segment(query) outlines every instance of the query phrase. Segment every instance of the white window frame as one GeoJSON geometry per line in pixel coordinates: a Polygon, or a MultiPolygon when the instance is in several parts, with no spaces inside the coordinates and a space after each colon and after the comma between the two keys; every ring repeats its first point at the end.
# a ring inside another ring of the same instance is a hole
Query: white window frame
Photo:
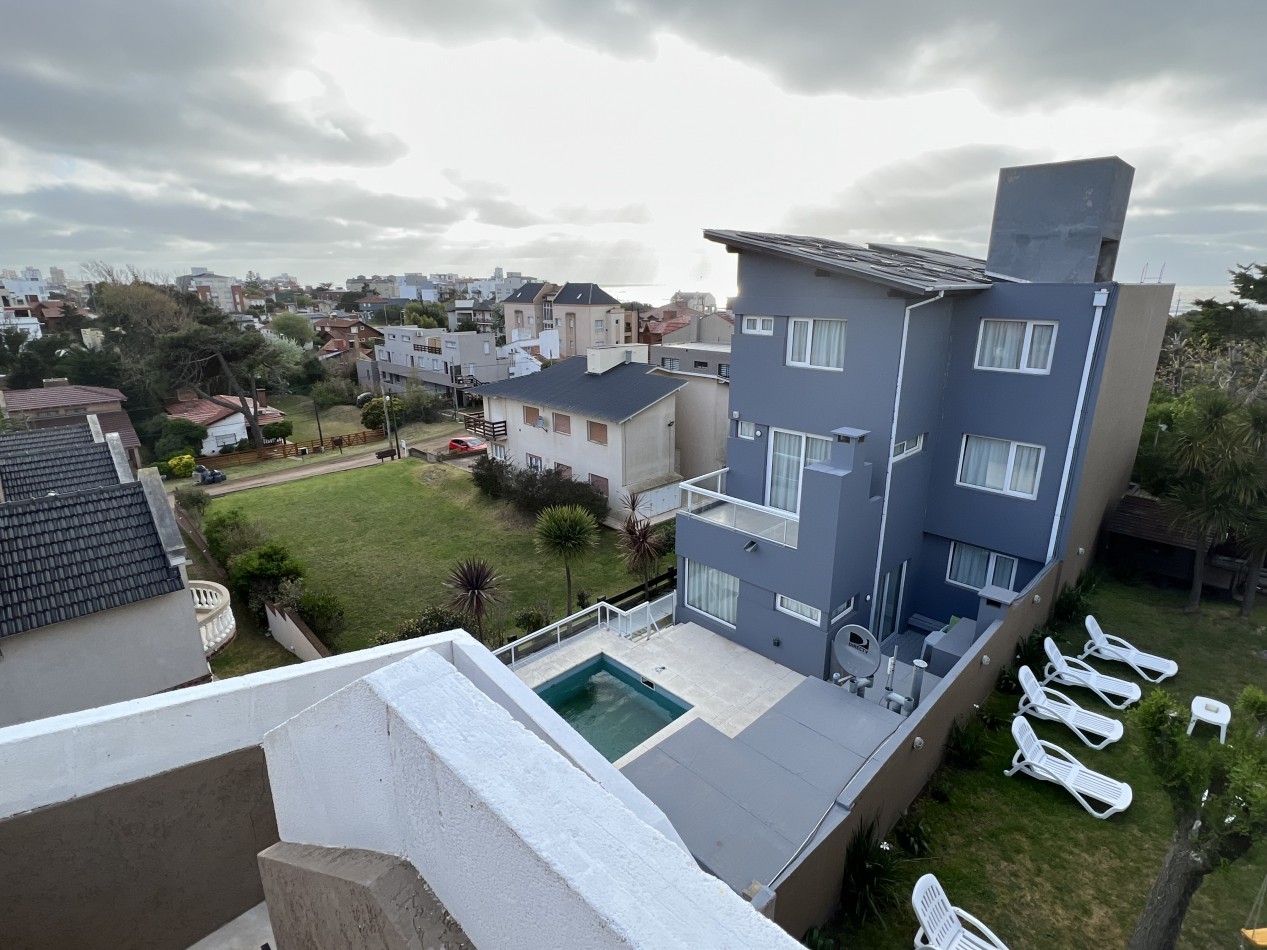
{"type": "Polygon", "coordinates": [[[751,421],[741,421],[737,422],[736,437],[751,441],[755,441],[756,437],[756,423],[751,421]]]}
{"type": "Polygon", "coordinates": [[[495,460],[505,461],[507,457],[507,450],[506,446],[498,443],[492,443],[492,455],[495,460]]]}
{"type": "Polygon", "coordinates": [[[1015,581],[1019,562],[1018,558],[989,550],[976,545],[971,545],[964,542],[952,541],[948,555],[946,571],[946,582],[951,585],[978,592],[983,589],[953,578],[951,574],[957,547],[962,546],[988,552],[989,556],[987,563],[986,578],[986,585],[990,584],[996,568],[996,563],[1000,558],[1012,561],[1012,567],[1006,589],[1015,591],[1015,581]]]}
{"type": "Polygon", "coordinates": [[[782,594],[777,594],[775,600],[775,609],[781,612],[817,627],[821,625],[821,610],[782,594]]]}
{"type": "Polygon", "coordinates": [[[791,367],[837,372],[843,372],[843,353],[841,366],[827,366],[814,363],[811,358],[815,325],[819,323],[829,322],[845,324],[846,343],[847,341],[847,320],[831,318],[791,318],[788,322],[788,331],[785,358],[785,364],[791,367]],[[805,360],[801,361],[794,360],[792,354],[795,336],[795,328],[800,322],[808,325],[805,347],[805,360]]]}
{"type": "Polygon", "coordinates": [[[750,335],[773,335],[774,321],[774,317],[762,316],[745,316],[743,319],[743,328],[742,333],[750,335]]]}
{"type": "Polygon", "coordinates": [[[851,596],[833,612],[830,623],[835,623],[843,618],[856,609],[857,594],[851,596]]]}
{"type": "Polygon", "coordinates": [[[913,439],[909,438],[903,441],[894,443],[892,450],[892,461],[896,462],[909,457],[922,451],[925,437],[925,433],[921,433],[913,439]]]}
{"type": "Polygon", "coordinates": [[[961,442],[961,450],[957,470],[956,482],[958,486],[991,493],[1031,500],[1036,499],[1041,485],[1042,466],[1045,460],[1045,446],[972,434],[965,434],[961,442]],[[1004,487],[999,489],[963,481],[963,468],[968,440],[974,438],[1008,443],[1009,450],[1004,479],[1004,487]],[[1014,490],[1009,487],[1012,481],[1017,448],[1026,448],[1037,449],[1039,453],[1033,494],[1014,490]]]}
{"type": "Polygon", "coordinates": [[[980,323],[974,358],[974,369],[987,371],[1036,375],[1049,375],[1051,371],[1051,361],[1054,354],[1058,332],[1058,322],[1048,320],[1017,320],[993,318],[983,318],[980,323]],[[987,323],[1020,323],[1025,325],[1024,341],[1021,350],[1018,367],[1004,367],[981,365],[981,347],[987,323]],[[1031,352],[1034,328],[1038,326],[1048,326],[1052,328],[1052,336],[1048,349],[1048,361],[1046,367],[1032,368],[1027,366],[1031,352]]]}
{"type": "Polygon", "coordinates": [[[672,357],[667,357],[661,356],[661,368],[666,370],[675,372],[680,370],[680,358],[672,357]]]}
{"type": "MultiPolygon", "coordinates": [[[[688,608],[712,619],[717,622],[733,629],[736,627],[736,623],[724,619],[692,603],[692,568],[709,570],[725,575],[726,573],[701,562],[684,559],[683,572],[685,592],[683,598],[683,602],[688,608]]],[[[737,582],[734,606],[735,621],[737,621],[738,607],[738,586],[737,582]]],[[[737,579],[735,575],[726,575],[737,579]]]]}
{"type": "Polygon", "coordinates": [[[774,435],[776,432],[799,437],[801,441],[800,464],[798,471],[797,502],[795,510],[789,512],[798,518],[803,494],[803,480],[805,468],[809,465],[808,454],[809,439],[815,439],[821,442],[831,444],[831,439],[815,434],[770,427],[766,453],[765,488],[764,497],[766,506],[782,511],[789,511],[772,504],[771,480],[773,472],[774,452],[777,440],[774,435]]]}
{"type": "Polygon", "coordinates": [[[544,472],[544,462],[542,457],[530,453],[526,453],[526,458],[527,468],[532,471],[540,472],[544,472]]]}

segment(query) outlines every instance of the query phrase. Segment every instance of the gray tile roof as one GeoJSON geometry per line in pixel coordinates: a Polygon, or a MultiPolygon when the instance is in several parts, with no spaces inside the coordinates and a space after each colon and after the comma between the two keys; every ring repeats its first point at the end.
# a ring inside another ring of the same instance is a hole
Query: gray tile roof
{"type": "Polygon", "coordinates": [[[944,290],[984,290],[992,286],[992,280],[985,275],[985,261],[939,250],[903,245],[870,244],[865,247],[826,239],[794,235],[709,229],[704,231],[705,237],[733,249],[753,251],[812,265],[822,269],[877,282],[897,289],[919,293],[933,293],[944,290]]]}
{"type": "Polygon", "coordinates": [[[618,423],[623,422],[686,385],[686,380],[649,373],[649,366],[641,363],[620,364],[599,375],[589,375],[587,359],[579,356],[567,359],[539,372],[480,387],[475,391],[480,395],[502,397],[533,405],[618,423]]]}
{"type": "Polygon", "coordinates": [[[503,299],[503,303],[531,303],[535,300],[536,296],[545,285],[544,282],[529,282],[524,284],[510,295],[503,299]]]}
{"type": "Polygon", "coordinates": [[[119,478],[108,444],[103,443],[83,444],[40,449],[32,452],[8,452],[0,450],[0,491],[5,502],[44,496],[52,492],[59,494],[118,484],[119,478]]]}
{"type": "Polygon", "coordinates": [[[178,569],[170,566],[140,483],[134,482],[51,497],[42,497],[0,505],[0,638],[179,591],[184,586],[178,569]]]}
{"type": "Polygon", "coordinates": [[[86,423],[48,428],[29,429],[0,434],[0,454],[13,451],[26,452],[72,445],[93,443],[93,438],[90,427],[86,423]]]}
{"type": "Polygon", "coordinates": [[[600,305],[619,306],[619,301],[596,284],[592,283],[567,283],[558,292],[554,299],[554,304],[600,305]]]}

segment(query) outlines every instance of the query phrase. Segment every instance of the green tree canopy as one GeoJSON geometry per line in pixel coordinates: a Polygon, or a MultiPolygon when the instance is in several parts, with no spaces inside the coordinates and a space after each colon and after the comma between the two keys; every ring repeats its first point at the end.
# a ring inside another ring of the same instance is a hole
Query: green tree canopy
{"type": "Polygon", "coordinates": [[[598,533],[597,521],[590,512],[578,505],[556,505],[543,509],[537,517],[534,544],[538,551],[562,562],[565,570],[566,600],[564,614],[568,615],[573,607],[571,565],[597,543],[598,533]]]}
{"type": "Polygon", "coordinates": [[[311,321],[300,314],[287,312],[280,313],[273,317],[270,326],[274,332],[292,341],[301,346],[305,346],[313,341],[315,336],[311,321]]]}

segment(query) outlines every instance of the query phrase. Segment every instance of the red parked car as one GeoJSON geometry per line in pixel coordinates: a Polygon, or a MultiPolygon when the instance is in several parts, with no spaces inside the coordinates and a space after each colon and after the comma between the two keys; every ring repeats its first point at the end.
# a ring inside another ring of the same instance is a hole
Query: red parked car
{"type": "Polygon", "coordinates": [[[477,437],[460,437],[450,440],[448,448],[450,452],[464,453],[487,452],[487,444],[484,439],[477,437]]]}

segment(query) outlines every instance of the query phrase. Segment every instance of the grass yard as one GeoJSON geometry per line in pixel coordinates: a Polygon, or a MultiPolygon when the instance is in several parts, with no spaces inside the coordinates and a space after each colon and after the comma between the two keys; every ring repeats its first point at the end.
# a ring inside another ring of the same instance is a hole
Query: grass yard
{"type": "MultiPolygon", "coordinates": [[[[450,466],[411,459],[255,489],[215,500],[211,512],[240,508],[306,563],[310,588],[336,594],[345,602],[348,624],[337,645],[341,652],[366,647],[378,630],[391,630],[432,602],[445,602],[449,595],[443,583],[451,567],[461,558],[484,557],[503,576],[507,595],[501,612],[508,635],[514,610],[548,603],[553,618],[564,616],[565,584],[562,566],[535,553],[533,523],[505,504],[480,497],[468,473],[450,466]]],[[[624,591],[635,583],[617,557],[614,532],[604,528],[593,554],[573,567],[573,589],[589,591],[591,599],[624,591]]]]}
{"type": "MultiPolygon", "coordinates": [[[[1101,751],[1090,750],[1061,725],[1030,718],[1040,737],[1059,744],[1089,767],[1133,785],[1134,801],[1128,810],[1103,822],[1088,815],[1061,787],[1022,776],[1003,777],[1015,748],[1008,728],[1017,698],[995,694],[987,707],[1004,718],[1005,727],[990,735],[987,757],[977,769],[948,772],[915,806],[933,836],[932,856],[905,864],[901,906],[887,914],[886,925],[839,931],[840,947],[908,948],[918,926],[909,904],[910,887],[921,874],[932,871],[940,878],[952,902],[981,918],[1011,947],[1124,947],[1168,846],[1173,827],[1170,807],[1128,719],[1125,738],[1101,751]]],[[[1122,636],[1142,649],[1176,659],[1181,672],[1163,684],[1185,707],[1194,695],[1208,695],[1233,704],[1244,685],[1267,686],[1267,628],[1237,617],[1235,604],[1210,600],[1196,619],[1182,613],[1185,592],[1105,581],[1093,598],[1093,611],[1106,633],[1122,636]]],[[[1267,869],[1267,846],[1259,842],[1246,858],[1207,877],[1189,909],[1179,945],[1186,948],[1233,947],[1267,869]]],[[[1057,637],[1066,654],[1078,655],[1086,639],[1080,622],[1057,637]]],[[[1120,718],[1085,689],[1061,688],[1084,706],[1120,718]]],[[[1096,663],[1102,671],[1140,681],[1125,664],[1096,663]]],[[[1193,741],[1218,741],[1216,728],[1198,725],[1193,741]]]]}
{"type": "MultiPolygon", "coordinates": [[[[290,395],[272,401],[271,404],[286,414],[286,419],[295,426],[290,440],[299,442],[316,440],[318,436],[314,403],[310,397],[301,395],[290,395]]],[[[321,410],[321,430],[325,437],[361,431],[360,410],[353,405],[336,405],[321,410]]]]}

